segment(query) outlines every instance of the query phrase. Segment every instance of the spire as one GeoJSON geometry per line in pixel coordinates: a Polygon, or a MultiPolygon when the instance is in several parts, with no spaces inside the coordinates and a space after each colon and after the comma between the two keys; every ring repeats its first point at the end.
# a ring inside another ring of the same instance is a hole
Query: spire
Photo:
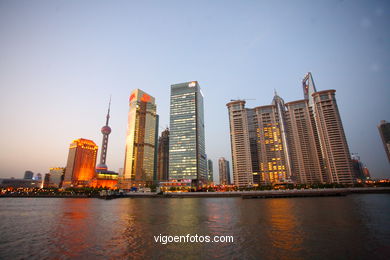
{"type": "Polygon", "coordinates": [[[316,88],[314,82],[311,72],[308,72],[302,81],[302,85],[304,94],[304,99],[309,100],[309,105],[311,106],[313,105],[313,101],[312,94],[316,92],[316,88]]]}
{"type": "Polygon", "coordinates": [[[277,92],[275,88],[274,89],[274,96],[277,96],[277,92]]]}
{"type": "Polygon", "coordinates": [[[110,116],[110,114],[109,116],[110,112],[111,98],[111,94],[110,96],[108,110],[106,118],[106,126],[108,126],[108,124],[110,116]]]}

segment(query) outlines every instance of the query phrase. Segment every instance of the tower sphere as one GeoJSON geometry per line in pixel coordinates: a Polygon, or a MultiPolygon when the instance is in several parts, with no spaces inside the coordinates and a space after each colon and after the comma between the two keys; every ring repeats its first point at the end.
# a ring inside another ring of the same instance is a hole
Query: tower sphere
{"type": "Polygon", "coordinates": [[[101,130],[102,134],[107,134],[107,135],[111,133],[111,128],[108,126],[103,126],[101,130]]]}

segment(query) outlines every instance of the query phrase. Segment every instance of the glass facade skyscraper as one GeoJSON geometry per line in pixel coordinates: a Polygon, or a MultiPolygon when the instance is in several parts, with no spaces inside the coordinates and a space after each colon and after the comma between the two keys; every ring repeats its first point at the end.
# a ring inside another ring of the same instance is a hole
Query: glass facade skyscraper
{"type": "Polygon", "coordinates": [[[204,115],[203,106],[203,96],[200,90],[200,87],[197,81],[189,82],[171,85],[170,112],[170,129],[169,152],[169,179],[187,179],[196,180],[201,182],[205,182],[207,178],[207,161],[205,151],[204,115]]]}
{"type": "Polygon", "coordinates": [[[155,98],[136,88],[131,94],[129,102],[130,107],[128,117],[128,127],[126,141],[126,149],[123,180],[121,188],[129,188],[129,186],[142,186],[153,181],[154,180],[155,164],[156,130],[157,121],[155,98]]]}

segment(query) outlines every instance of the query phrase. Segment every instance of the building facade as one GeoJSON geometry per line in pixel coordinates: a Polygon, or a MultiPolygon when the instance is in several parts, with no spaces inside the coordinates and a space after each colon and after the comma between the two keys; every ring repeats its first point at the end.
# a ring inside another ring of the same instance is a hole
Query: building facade
{"type": "Polygon", "coordinates": [[[291,167],[293,179],[294,182],[303,184],[324,183],[325,181],[321,168],[320,160],[318,155],[320,154],[317,148],[314,129],[311,118],[308,102],[307,100],[299,100],[287,103],[286,102],[287,114],[287,119],[289,143],[291,158],[291,167]]]}
{"type": "Polygon", "coordinates": [[[219,171],[219,181],[220,185],[229,185],[230,183],[230,177],[229,162],[224,157],[220,157],[218,161],[219,171]]]}
{"type": "Polygon", "coordinates": [[[316,128],[318,133],[325,173],[327,182],[332,183],[351,184],[353,183],[351,158],[340,115],[339,112],[335,96],[335,90],[326,90],[324,91],[316,92],[312,94],[314,101],[313,110],[314,120],[316,124],[316,128]]]}
{"type": "Polygon", "coordinates": [[[207,173],[208,171],[207,180],[208,184],[209,184],[213,183],[214,179],[213,181],[213,164],[212,160],[209,159],[207,162],[208,162],[208,169],[207,173]]]}
{"type": "Polygon", "coordinates": [[[132,186],[143,186],[150,184],[154,181],[155,163],[156,136],[157,120],[155,98],[141,90],[137,89],[131,93],[129,101],[128,126],[127,130],[126,145],[124,169],[123,179],[121,182],[121,188],[129,189],[132,186]]]}
{"type": "Polygon", "coordinates": [[[85,139],[80,138],[73,141],[70,146],[69,151],[67,163],[65,172],[64,177],[63,187],[83,187],[88,186],[90,182],[95,176],[95,169],[96,161],[97,157],[98,147],[93,141],[85,139]]]}
{"type": "Polygon", "coordinates": [[[251,151],[249,135],[249,130],[247,110],[246,111],[245,104],[246,102],[242,100],[235,100],[227,104],[229,115],[230,132],[231,146],[232,160],[233,172],[233,181],[234,185],[239,186],[247,186],[253,184],[253,176],[251,155],[251,151]]]}
{"type": "Polygon", "coordinates": [[[24,179],[33,179],[34,173],[31,171],[27,171],[29,170],[25,171],[24,175],[24,179]]]}
{"type": "Polygon", "coordinates": [[[197,81],[189,82],[171,85],[170,110],[170,127],[169,150],[169,180],[175,180],[186,179],[191,180],[198,185],[207,182],[207,163],[205,149],[204,109],[203,104],[203,96],[200,90],[200,87],[197,81]]]}
{"type": "Polygon", "coordinates": [[[65,172],[65,168],[63,167],[53,167],[49,169],[49,184],[47,184],[51,187],[57,188],[61,188],[65,172]]]}
{"type": "Polygon", "coordinates": [[[302,81],[304,100],[293,101],[285,104],[282,98],[275,94],[271,105],[256,107],[252,109],[245,107],[245,100],[239,100],[227,103],[229,112],[234,184],[240,186],[256,184],[267,184],[288,183],[292,182],[305,184],[324,183],[330,183],[353,184],[352,165],[348,146],[335,97],[335,90],[327,90],[317,92],[311,73],[307,73],[302,81]]]}
{"type": "Polygon", "coordinates": [[[169,130],[167,127],[161,134],[159,138],[158,145],[158,165],[157,176],[158,174],[157,180],[161,181],[165,181],[169,180],[169,130]]]}
{"type": "Polygon", "coordinates": [[[384,120],[382,120],[378,126],[378,129],[382,140],[387,157],[390,163],[390,123],[384,120]]]}

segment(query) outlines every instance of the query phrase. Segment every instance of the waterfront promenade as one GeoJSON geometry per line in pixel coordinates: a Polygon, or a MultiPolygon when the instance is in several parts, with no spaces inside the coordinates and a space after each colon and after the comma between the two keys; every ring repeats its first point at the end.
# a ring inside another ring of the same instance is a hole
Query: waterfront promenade
{"type": "Polygon", "coordinates": [[[0,195],[0,197],[23,197],[46,198],[100,198],[105,199],[128,198],[189,198],[220,197],[240,197],[244,199],[265,198],[278,198],[301,197],[313,197],[336,196],[345,196],[349,194],[363,193],[390,193],[390,187],[370,187],[366,188],[335,188],[313,189],[296,189],[274,190],[235,191],[219,192],[165,192],[160,194],[153,192],[130,192],[123,194],[101,195],[93,194],[95,195],[87,195],[83,194],[73,195],[45,194],[35,194],[31,193],[27,194],[6,194],[0,195]]]}

